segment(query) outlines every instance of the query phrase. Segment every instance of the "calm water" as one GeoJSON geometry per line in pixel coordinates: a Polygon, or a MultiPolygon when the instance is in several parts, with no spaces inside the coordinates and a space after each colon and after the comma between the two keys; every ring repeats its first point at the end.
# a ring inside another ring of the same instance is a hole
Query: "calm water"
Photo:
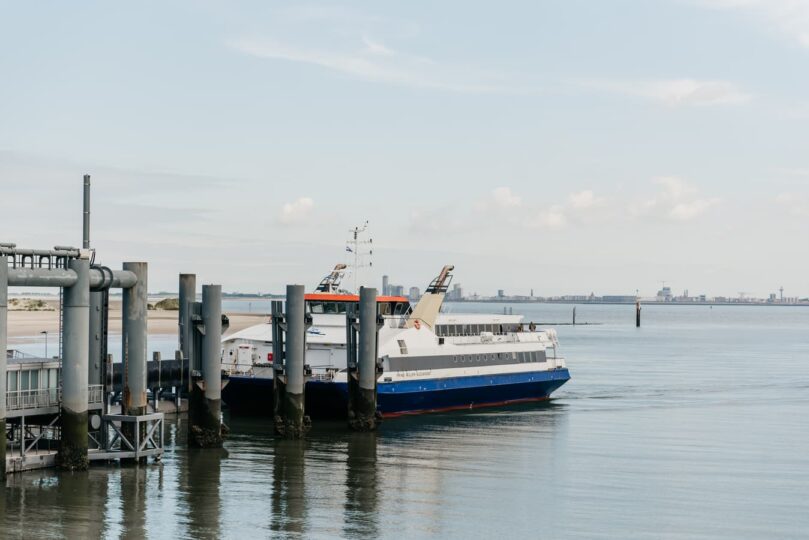
{"type": "MultiPolygon", "coordinates": [[[[356,537],[531,538],[809,538],[809,309],[742,307],[645,307],[643,328],[635,329],[633,306],[578,306],[577,320],[604,323],[595,326],[557,327],[573,378],[550,404],[425,416],[385,422],[378,434],[348,434],[340,424],[318,424],[305,442],[275,441],[267,419],[227,419],[233,431],[223,451],[190,451],[184,444],[185,421],[169,423],[171,445],[159,467],[95,467],[85,474],[28,473],[9,478],[4,497],[3,537],[82,537],[175,538],[299,536],[310,538],[356,537]]],[[[568,321],[572,306],[514,306],[535,321],[568,321]]],[[[453,304],[452,311],[502,311],[502,306],[453,304]]],[[[155,341],[172,350],[172,337],[155,341]]]]}

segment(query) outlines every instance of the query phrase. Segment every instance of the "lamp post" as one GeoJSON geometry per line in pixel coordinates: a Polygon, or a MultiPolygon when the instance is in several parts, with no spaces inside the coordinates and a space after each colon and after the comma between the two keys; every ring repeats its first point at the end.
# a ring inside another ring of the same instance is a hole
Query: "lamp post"
{"type": "Polygon", "coordinates": [[[48,331],[41,331],[40,333],[45,335],[45,357],[47,360],[48,356],[48,331]]]}

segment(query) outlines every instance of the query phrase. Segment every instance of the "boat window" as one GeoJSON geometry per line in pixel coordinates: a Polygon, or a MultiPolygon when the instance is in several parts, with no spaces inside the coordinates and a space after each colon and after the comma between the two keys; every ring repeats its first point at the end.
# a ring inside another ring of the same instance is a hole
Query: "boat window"
{"type": "Polygon", "coordinates": [[[54,388],[58,387],[58,370],[54,368],[50,369],[49,370],[49,377],[48,388],[54,388]]]}
{"type": "Polygon", "coordinates": [[[309,304],[310,312],[314,314],[319,314],[323,313],[323,304],[320,302],[310,302],[309,304]]]}
{"type": "Polygon", "coordinates": [[[405,314],[406,310],[406,305],[402,303],[396,303],[394,309],[394,314],[397,315],[401,315],[405,314]]]}
{"type": "Polygon", "coordinates": [[[30,383],[30,387],[33,391],[39,388],[39,370],[32,370],[31,373],[30,383]]]}
{"type": "Polygon", "coordinates": [[[323,313],[333,314],[338,313],[337,306],[334,302],[323,303],[323,313]]]}
{"type": "Polygon", "coordinates": [[[20,389],[21,391],[25,391],[29,390],[29,370],[25,370],[20,372],[20,389]]]}
{"type": "Polygon", "coordinates": [[[386,303],[380,303],[379,306],[379,313],[384,316],[387,316],[391,314],[391,307],[390,303],[384,302],[386,303]]]}
{"type": "Polygon", "coordinates": [[[531,362],[537,362],[537,355],[536,351],[531,351],[531,362]]]}
{"type": "Polygon", "coordinates": [[[18,389],[17,387],[18,375],[17,371],[8,371],[7,391],[17,391],[18,389]]]}
{"type": "Polygon", "coordinates": [[[408,354],[408,352],[405,340],[397,340],[398,344],[400,348],[400,353],[403,354],[408,354]]]}

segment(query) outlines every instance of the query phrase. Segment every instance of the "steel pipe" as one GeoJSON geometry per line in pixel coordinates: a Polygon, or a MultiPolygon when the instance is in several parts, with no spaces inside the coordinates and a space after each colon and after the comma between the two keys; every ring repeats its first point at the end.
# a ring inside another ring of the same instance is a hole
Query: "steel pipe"
{"type": "Polygon", "coordinates": [[[147,345],[147,262],[125,262],[123,266],[125,270],[129,271],[136,276],[136,286],[124,290],[122,312],[122,342],[123,347],[122,356],[126,372],[126,384],[124,390],[124,413],[130,415],[141,415],[146,413],[147,401],[146,392],[147,388],[146,379],[147,345]]]}
{"type": "Polygon", "coordinates": [[[7,376],[7,358],[6,354],[7,346],[8,274],[8,258],[4,255],[0,254],[0,474],[5,481],[6,465],[6,414],[7,376]]]}
{"type": "Polygon", "coordinates": [[[90,292],[89,339],[88,384],[95,385],[102,384],[102,367],[104,360],[106,347],[102,340],[105,338],[103,330],[104,316],[104,291],[90,292]]]}
{"type": "Polygon", "coordinates": [[[202,309],[201,313],[204,330],[201,355],[202,386],[197,382],[192,389],[189,420],[189,442],[199,447],[206,448],[222,447],[221,404],[221,337],[222,333],[221,296],[221,285],[202,285],[202,309]]]}
{"type": "MultiPolygon", "coordinates": [[[[42,269],[20,268],[9,268],[8,273],[8,286],[46,287],[61,287],[65,288],[72,287],[77,281],[76,272],[70,268],[62,269],[42,269]]],[[[137,282],[137,277],[132,271],[112,271],[111,279],[109,273],[93,267],[89,272],[89,283],[91,289],[108,288],[117,288],[128,289],[134,287],[137,282]]]]}
{"type": "Polygon", "coordinates": [[[83,189],[83,249],[90,249],[90,175],[85,174],[83,178],[84,182],[83,189]]]}
{"type": "Polygon", "coordinates": [[[77,282],[64,290],[63,315],[63,357],[61,374],[62,386],[61,418],[62,424],[62,435],[58,461],[61,468],[68,470],[86,470],[88,466],[88,403],[89,311],[90,290],[89,283],[89,261],[85,259],[74,259],[69,262],[71,268],[77,275],[77,282]]]}
{"type": "MultiPolygon", "coordinates": [[[[189,366],[191,366],[190,360],[193,352],[193,328],[191,322],[191,315],[192,311],[189,304],[196,301],[196,274],[179,274],[179,310],[178,314],[179,332],[179,340],[180,350],[183,358],[189,361],[189,366]]],[[[189,376],[186,388],[190,390],[190,371],[189,376]]]]}
{"type": "MultiPolygon", "coordinates": [[[[349,367],[349,426],[353,429],[359,431],[372,431],[377,428],[379,421],[377,417],[377,356],[378,327],[377,320],[378,311],[377,300],[377,292],[375,288],[361,287],[359,297],[359,331],[356,344],[356,375],[349,367]]],[[[353,332],[352,328],[348,326],[348,332],[353,332]]],[[[352,354],[350,346],[347,353],[352,354]]]]}
{"type": "Polygon", "coordinates": [[[304,285],[288,285],[286,291],[286,318],[287,329],[285,339],[285,348],[284,369],[285,383],[284,394],[281,398],[283,405],[283,436],[290,438],[301,438],[309,428],[308,418],[305,414],[305,397],[304,393],[305,381],[305,345],[306,327],[304,289],[304,285]]]}

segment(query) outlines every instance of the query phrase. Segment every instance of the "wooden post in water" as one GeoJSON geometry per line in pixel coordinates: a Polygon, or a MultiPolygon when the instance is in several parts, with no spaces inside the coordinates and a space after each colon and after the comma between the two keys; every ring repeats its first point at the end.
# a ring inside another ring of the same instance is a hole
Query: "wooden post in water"
{"type": "Polygon", "coordinates": [[[636,327],[640,328],[641,324],[641,304],[639,299],[637,299],[636,302],[636,327]]]}
{"type": "Polygon", "coordinates": [[[573,307],[572,318],[572,324],[575,325],[576,325],[576,306],[573,307]]]}

